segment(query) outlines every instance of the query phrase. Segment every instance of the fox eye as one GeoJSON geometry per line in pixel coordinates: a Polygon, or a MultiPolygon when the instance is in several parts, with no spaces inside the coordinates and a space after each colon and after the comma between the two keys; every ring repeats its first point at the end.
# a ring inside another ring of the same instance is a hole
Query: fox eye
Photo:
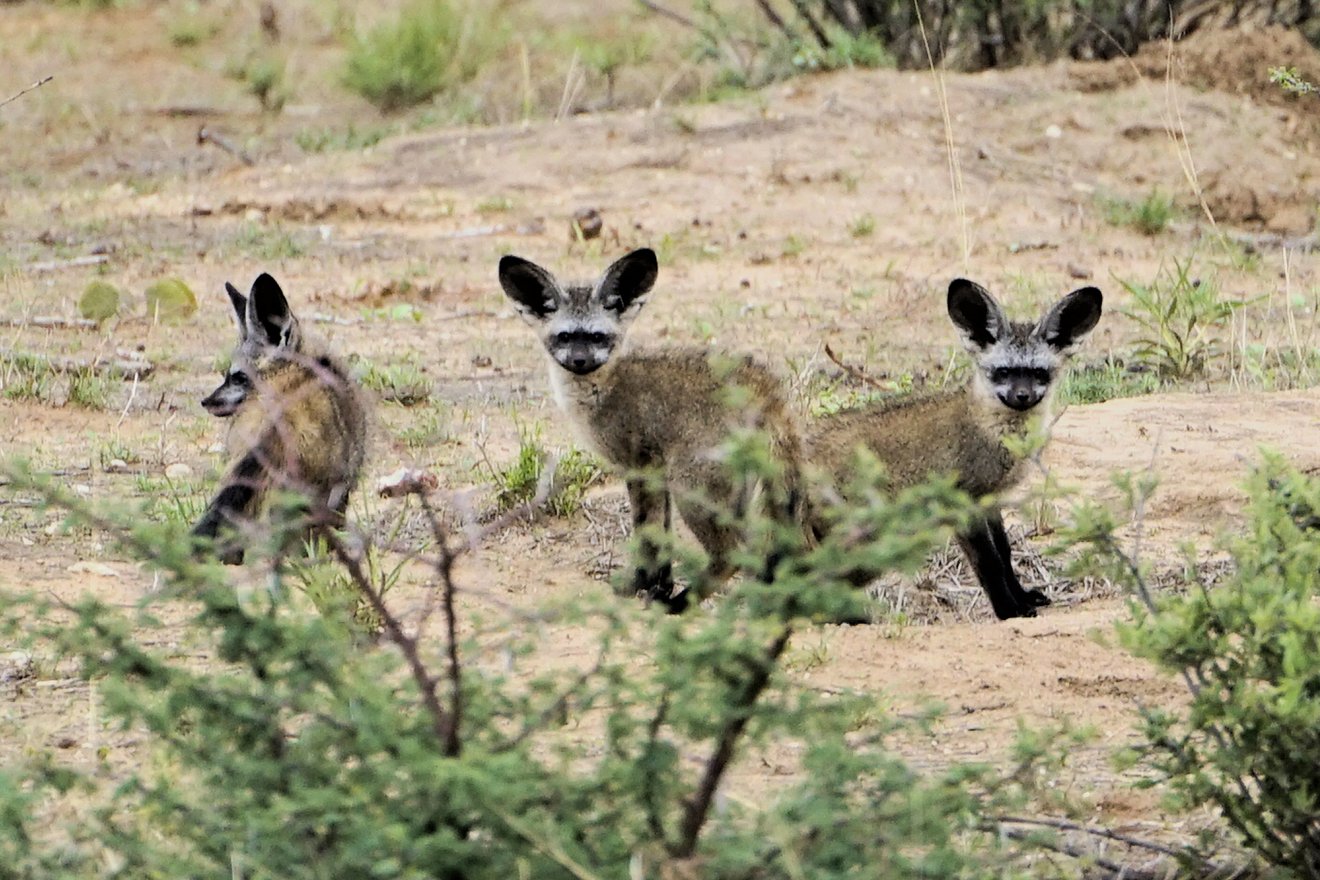
{"type": "Polygon", "coordinates": [[[588,344],[596,345],[600,345],[604,344],[608,341],[608,337],[605,333],[599,332],[594,332],[587,334],[588,344]]]}
{"type": "Polygon", "coordinates": [[[993,382],[998,383],[1002,383],[1009,380],[1011,372],[1008,368],[1000,367],[991,371],[990,377],[993,382]]]}
{"type": "Polygon", "coordinates": [[[249,377],[245,372],[239,371],[231,373],[228,378],[229,382],[240,387],[248,387],[252,384],[249,377]]]}
{"type": "Polygon", "coordinates": [[[1032,377],[1034,381],[1040,384],[1047,384],[1050,380],[1050,371],[1043,368],[1032,369],[1032,377]]]}

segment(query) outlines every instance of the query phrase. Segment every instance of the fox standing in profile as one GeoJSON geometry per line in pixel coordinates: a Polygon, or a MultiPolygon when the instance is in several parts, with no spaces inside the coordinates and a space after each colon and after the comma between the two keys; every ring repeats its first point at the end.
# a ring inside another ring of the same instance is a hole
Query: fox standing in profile
{"type": "MultiPolygon", "coordinates": [[[[782,475],[778,485],[762,487],[761,498],[776,521],[800,526],[800,440],[779,382],[771,372],[748,357],[722,357],[698,350],[673,349],[623,353],[624,336],[657,280],[658,264],[654,251],[645,248],[631,252],[613,263],[594,284],[561,285],[550,272],[520,257],[504,256],[499,263],[500,284],[526,322],[536,329],[547,353],[550,383],[555,400],[588,445],[625,475],[635,533],[640,534],[640,556],[632,578],[633,590],[678,612],[687,607],[688,590],[675,597],[671,561],[647,532],[647,527],[671,530],[673,505],[709,556],[707,581],[713,586],[733,573],[731,554],[744,537],[735,517],[750,501],[750,489],[733,479],[718,450],[738,426],[764,430],[782,475]],[[730,406],[729,392],[736,388],[747,397],[740,412],[730,406]]],[[[765,577],[772,577],[778,556],[769,552],[765,577]]]]}
{"type": "Polygon", "coordinates": [[[349,496],[357,481],[365,456],[367,432],[367,405],[360,389],[337,359],[308,345],[277,281],[264,272],[256,279],[247,298],[230,284],[225,285],[237,318],[239,341],[222,384],[201,402],[212,415],[235,418],[228,437],[232,461],[220,489],[192,531],[193,537],[214,543],[220,559],[227,564],[241,564],[244,554],[241,532],[252,527],[273,491],[304,495],[312,526],[342,527],[349,496]]]}
{"type": "MultiPolygon", "coordinates": [[[[1050,429],[1052,399],[1064,363],[1101,317],[1102,293],[1092,286],[1067,294],[1035,324],[1010,321],[988,291],[964,278],[951,282],[946,300],[949,316],[960,331],[973,361],[973,376],[967,388],[924,396],[886,401],[820,418],[807,439],[810,460],[822,471],[836,498],[847,489],[857,449],[863,446],[886,467],[889,487],[896,492],[938,474],[956,474],[958,487],[979,500],[1015,486],[1025,473],[1025,461],[1003,445],[1006,438],[1050,429]]],[[[1040,590],[1025,591],[1013,570],[1009,543],[998,508],[991,507],[974,518],[958,537],[999,619],[1035,616],[1037,608],[1051,602],[1040,590]]],[[[814,504],[811,526],[818,536],[828,529],[827,504],[814,504]]]]}

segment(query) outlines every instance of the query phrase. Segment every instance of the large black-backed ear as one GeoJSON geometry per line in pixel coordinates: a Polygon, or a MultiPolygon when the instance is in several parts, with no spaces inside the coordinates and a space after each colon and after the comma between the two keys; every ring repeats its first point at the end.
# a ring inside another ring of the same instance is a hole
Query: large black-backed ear
{"type": "Polygon", "coordinates": [[[259,332],[269,344],[276,347],[297,350],[300,344],[300,335],[297,321],[278,282],[267,273],[261,273],[253,283],[247,303],[247,324],[249,332],[259,332]]]}
{"type": "Polygon", "coordinates": [[[225,282],[225,288],[235,313],[241,338],[247,338],[247,298],[242,294],[229,282],[225,282]]]}
{"type": "Polygon", "coordinates": [[[951,282],[948,290],[947,303],[948,314],[963,336],[965,346],[973,351],[979,351],[993,345],[1008,328],[1009,323],[1002,310],[986,289],[966,279],[958,278],[951,282]]]}
{"type": "Polygon", "coordinates": [[[654,251],[648,248],[642,248],[633,251],[620,258],[606,269],[596,286],[596,296],[600,298],[604,307],[620,314],[633,310],[640,309],[658,277],[658,260],[654,251]]]}
{"type": "Polygon", "coordinates": [[[1094,287],[1085,287],[1067,294],[1047,312],[1033,331],[1048,344],[1060,352],[1070,352],[1096,326],[1101,316],[1102,306],[1102,292],[1094,287]]]}
{"type": "Polygon", "coordinates": [[[500,260],[498,270],[499,281],[505,293],[515,304],[519,312],[529,319],[542,320],[557,310],[560,297],[560,289],[557,281],[549,271],[530,261],[513,255],[505,255],[500,260]]]}

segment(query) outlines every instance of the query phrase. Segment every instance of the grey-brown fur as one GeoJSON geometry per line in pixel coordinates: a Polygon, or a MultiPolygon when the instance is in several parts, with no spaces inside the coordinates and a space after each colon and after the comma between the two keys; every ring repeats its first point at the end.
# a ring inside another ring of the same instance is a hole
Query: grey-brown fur
{"type": "MultiPolygon", "coordinates": [[[[960,278],[949,285],[948,310],[973,358],[973,375],[966,388],[879,403],[821,418],[811,429],[806,441],[808,460],[821,475],[823,487],[813,503],[812,528],[819,536],[828,528],[829,506],[844,500],[857,459],[857,450],[863,446],[885,466],[890,488],[898,492],[938,474],[956,474],[958,487],[979,499],[1005,491],[1021,481],[1025,463],[1006,448],[1003,441],[1010,436],[1024,437],[1033,430],[1049,431],[1052,401],[1059,373],[1070,353],[1099,320],[1102,296],[1096,288],[1084,288],[1065,296],[1036,323],[1010,322],[988,291],[960,278]]],[[[992,507],[958,536],[999,618],[1036,615],[1035,607],[1049,603],[1043,593],[1023,590],[1014,573],[1006,535],[998,510],[992,507]]]]}
{"type": "MultiPolygon", "coordinates": [[[[202,548],[213,541],[223,562],[234,564],[243,562],[243,537],[254,529],[273,492],[295,493],[304,496],[315,526],[342,527],[350,493],[356,484],[365,458],[368,429],[368,409],[363,393],[342,364],[329,353],[301,343],[296,346],[262,345],[244,354],[238,371],[232,365],[222,385],[208,400],[229,389],[242,395],[228,414],[233,415],[228,444],[233,459],[215,497],[191,532],[202,548]]],[[[279,312],[296,324],[278,287],[268,275],[258,280],[268,294],[258,298],[255,292],[249,301],[262,303],[251,319],[269,324],[279,312]]],[[[235,303],[240,319],[240,348],[258,331],[255,326],[243,326],[247,319],[235,303]]]]}
{"type": "MultiPolygon", "coordinates": [[[[746,507],[753,488],[735,484],[718,452],[736,427],[764,430],[785,477],[761,493],[773,516],[800,525],[800,443],[795,423],[775,375],[752,359],[685,349],[624,352],[625,331],[654,284],[658,269],[654,252],[641,248],[616,261],[593,285],[560,285],[549,272],[520,258],[507,256],[500,261],[500,283],[546,347],[551,388],[557,403],[585,443],[625,475],[635,530],[650,527],[671,528],[674,505],[709,556],[705,588],[725,579],[732,571],[731,555],[743,536],[730,519],[746,507]],[[733,394],[741,398],[739,409],[729,406],[733,394]]],[[[686,593],[673,598],[672,566],[662,548],[643,533],[632,588],[679,611],[686,605],[686,593]]],[[[767,577],[777,559],[767,559],[767,577]]]]}

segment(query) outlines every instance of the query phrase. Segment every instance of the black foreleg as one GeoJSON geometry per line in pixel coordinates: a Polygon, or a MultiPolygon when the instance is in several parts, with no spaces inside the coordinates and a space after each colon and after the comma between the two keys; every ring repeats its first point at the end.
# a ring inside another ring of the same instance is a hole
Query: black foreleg
{"type": "Polygon", "coordinates": [[[235,534],[237,524],[248,518],[255,505],[264,470],[259,457],[254,453],[247,453],[226,477],[226,482],[191,531],[192,538],[203,539],[195,544],[198,552],[213,546],[221,562],[228,564],[242,564],[244,551],[235,534]]]}
{"type": "Polygon", "coordinates": [[[1025,590],[1016,575],[1012,563],[1012,553],[1000,513],[996,510],[988,517],[997,552],[1004,564],[1009,588],[1020,604],[1024,604],[1033,607],[1041,607],[1050,605],[1052,600],[1040,590],[1025,590]]]}
{"type": "Polygon", "coordinates": [[[626,479],[632,516],[634,537],[637,542],[636,555],[631,586],[633,593],[650,601],[658,601],[667,606],[671,612],[680,612],[687,606],[687,596],[673,597],[672,561],[654,536],[655,529],[661,529],[667,539],[671,529],[671,503],[667,488],[654,474],[639,474],[626,479]]]}
{"type": "Polygon", "coordinates": [[[967,530],[958,535],[958,539],[991,603],[996,617],[1002,619],[1036,616],[1035,606],[1025,596],[1012,571],[1010,554],[1000,552],[1000,544],[1006,551],[1008,546],[1001,519],[997,512],[975,517],[967,530]]]}

